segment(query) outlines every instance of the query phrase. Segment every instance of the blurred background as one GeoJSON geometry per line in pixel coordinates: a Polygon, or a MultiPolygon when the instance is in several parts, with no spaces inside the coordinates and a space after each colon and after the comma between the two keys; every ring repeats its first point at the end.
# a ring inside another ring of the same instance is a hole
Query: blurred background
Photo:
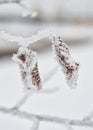
{"type": "MultiPolygon", "coordinates": [[[[93,108],[92,100],[93,98],[93,0],[34,0],[0,0],[0,30],[4,30],[9,33],[20,36],[26,37],[30,37],[38,31],[40,30],[47,29],[51,28],[62,34],[64,40],[68,45],[71,49],[72,55],[77,61],[79,61],[81,65],[79,74],[80,72],[77,89],[71,91],[66,84],[63,76],[59,70],[56,76],[55,74],[53,77],[45,86],[49,87],[60,86],[62,90],[61,92],[52,95],[46,95],[40,94],[39,97],[36,95],[29,99],[25,106],[21,108],[35,113],[46,114],[50,114],[65,117],[79,119],[90,112],[93,108]],[[31,13],[34,11],[38,13],[36,17],[31,17],[31,13]]],[[[19,46],[15,43],[8,42],[0,38],[0,105],[2,105],[10,107],[14,105],[17,100],[23,95],[23,89],[22,91],[23,86],[21,82],[18,66],[12,62],[11,58],[13,53],[17,52],[18,47],[19,46]]],[[[36,50],[39,54],[39,59],[40,69],[41,73],[45,73],[51,69],[55,64],[51,48],[51,42],[47,39],[42,39],[42,40],[37,42],[37,43],[30,46],[31,49],[36,50]]],[[[0,129],[5,130],[9,129],[10,130],[22,129],[25,130],[30,127],[30,123],[13,118],[11,123],[11,116],[5,116],[0,113],[0,129]]],[[[41,130],[46,129],[52,129],[56,130],[59,126],[47,124],[42,124],[40,127],[41,130]]],[[[90,130],[90,128],[84,128],[84,130],[90,130]]],[[[58,130],[62,130],[60,125],[58,130]]]]}
{"type": "MultiPolygon", "coordinates": [[[[51,27],[52,29],[56,28],[58,32],[60,30],[62,34],[65,41],[70,41],[67,43],[71,43],[73,42],[75,43],[79,41],[85,40],[92,37],[93,31],[92,33],[93,17],[93,4],[92,0],[82,0],[82,2],[79,0],[50,0],[52,1],[44,0],[0,0],[0,28],[5,30],[7,32],[17,35],[21,35],[25,37],[29,37],[33,35],[32,34],[36,33],[38,30],[47,29],[51,27]],[[38,15],[36,17],[32,18],[30,15],[30,14],[32,10],[36,12],[37,12],[38,15]],[[20,3],[18,2],[15,1],[20,1],[20,3]],[[26,16],[27,17],[22,17],[22,16],[26,16]]],[[[4,55],[5,54],[14,52],[17,48],[17,46],[16,44],[6,43],[2,41],[0,44],[0,55],[4,55]]],[[[40,49],[42,47],[37,47],[37,49],[40,49]]],[[[44,43],[44,45],[42,44],[44,47],[45,45],[44,43]]]]}

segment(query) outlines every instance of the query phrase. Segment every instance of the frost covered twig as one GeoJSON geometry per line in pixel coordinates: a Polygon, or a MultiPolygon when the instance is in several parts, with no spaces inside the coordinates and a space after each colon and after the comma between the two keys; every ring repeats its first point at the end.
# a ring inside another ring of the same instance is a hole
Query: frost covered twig
{"type": "Polygon", "coordinates": [[[39,119],[35,118],[33,121],[33,123],[31,129],[32,130],[38,130],[39,129],[39,125],[40,123],[39,119]]]}
{"type": "Polygon", "coordinates": [[[91,127],[92,129],[93,125],[93,122],[91,121],[86,121],[74,119],[62,118],[54,116],[47,115],[43,115],[33,114],[21,111],[20,110],[16,111],[12,111],[11,109],[4,107],[0,107],[0,112],[7,114],[12,114],[10,115],[16,116],[22,118],[24,118],[28,120],[33,121],[35,119],[39,120],[40,122],[44,121],[45,122],[58,123],[59,124],[66,125],[66,124],[71,126],[86,127],[91,127]]]}
{"type": "Polygon", "coordinates": [[[67,122],[65,125],[65,126],[67,129],[68,130],[73,130],[72,126],[67,122]]]}
{"type": "MultiPolygon", "coordinates": [[[[19,107],[22,107],[26,102],[29,97],[32,96],[33,93],[31,91],[26,93],[25,92],[25,96],[24,94],[23,97],[19,100],[18,101],[11,109],[12,110],[18,111],[17,110],[21,108],[19,107]]],[[[53,93],[51,94],[58,92],[60,90],[59,87],[54,87],[50,89],[42,89],[38,92],[40,93],[45,94],[49,94],[53,93]]]]}
{"type": "Polygon", "coordinates": [[[21,106],[25,104],[25,103],[29,97],[29,95],[30,97],[32,93],[30,92],[28,93],[26,93],[14,106],[10,109],[12,110],[16,110],[17,111],[21,106]]]}
{"type": "Polygon", "coordinates": [[[38,33],[34,34],[30,37],[29,38],[25,38],[20,36],[15,36],[4,31],[0,31],[0,38],[6,40],[10,42],[14,42],[18,44],[19,45],[28,47],[26,46],[30,46],[28,45],[33,44],[38,41],[44,38],[51,37],[49,36],[54,35],[57,33],[47,30],[40,30],[42,31],[38,31],[38,33]]]}

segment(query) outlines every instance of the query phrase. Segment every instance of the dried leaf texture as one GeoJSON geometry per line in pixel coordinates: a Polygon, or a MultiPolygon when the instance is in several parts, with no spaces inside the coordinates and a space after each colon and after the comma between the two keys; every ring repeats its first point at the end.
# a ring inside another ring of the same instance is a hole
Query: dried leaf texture
{"type": "Polygon", "coordinates": [[[25,89],[30,90],[39,90],[41,87],[41,80],[38,69],[37,54],[37,53],[25,47],[20,47],[18,51],[18,53],[13,55],[13,60],[19,64],[21,75],[25,88],[25,89]]]}
{"type": "Polygon", "coordinates": [[[54,36],[56,37],[52,37],[53,47],[54,51],[56,55],[56,58],[61,67],[63,72],[65,75],[68,86],[70,86],[72,88],[76,86],[77,84],[78,75],[79,65],[77,62],[75,62],[71,56],[69,49],[66,43],[63,42],[65,41],[63,41],[61,36],[54,36]]]}

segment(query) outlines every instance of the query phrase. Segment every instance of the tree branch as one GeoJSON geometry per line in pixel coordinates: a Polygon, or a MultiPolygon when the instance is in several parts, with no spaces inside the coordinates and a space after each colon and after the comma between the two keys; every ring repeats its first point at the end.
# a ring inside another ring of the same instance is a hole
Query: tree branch
{"type": "Polygon", "coordinates": [[[57,32],[53,32],[50,30],[40,30],[42,31],[38,31],[38,33],[34,35],[31,36],[33,37],[24,38],[26,37],[17,36],[7,33],[3,31],[0,31],[0,39],[2,39],[6,40],[10,42],[15,42],[19,45],[24,46],[30,46],[28,45],[33,44],[38,41],[44,38],[45,38],[49,37],[49,39],[51,35],[54,36],[58,34],[57,32]]]}
{"type": "Polygon", "coordinates": [[[39,128],[40,121],[39,120],[35,118],[33,121],[33,126],[32,124],[31,130],[38,130],[39,128]]]}
{"type": "Polygon", "coordinates": [[[89,127],[93,127],[93,122],[91,121],[76,120],[75,118],[75,120],[71,119],[56,117],[57,116],[43,115],[33,114],[18,110],[16,111],[14,111],[8,108],[4,107],[0,107],[0,112],[4,113],[5,114],[10,114],[14,116],[21,117],[19,118],[24,118],[28,120],[33,121],[35,119],[39,120],[40,121],[48,122],[60,124],[65,125],[67,124],[71,126],[86,127],[84,126],[89,127]]]}
{"type": "Polygon", "coordinates": [[[31,92],[28,92],[30,93],[26,93],[14,106],[10,109],[13,110],[18,110],[21,106],[25,104],[27,100],[31,95],[31,92]]]}

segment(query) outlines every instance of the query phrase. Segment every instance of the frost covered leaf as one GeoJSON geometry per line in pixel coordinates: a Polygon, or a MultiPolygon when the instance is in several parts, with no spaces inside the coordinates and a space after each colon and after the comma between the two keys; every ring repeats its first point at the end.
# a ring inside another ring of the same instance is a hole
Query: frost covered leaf
{"type": "Polygon", "coordinates": [[[25,47],[20,47],[18,51],[18,53],[13,55],[13,60],[18,63],[20,68],[22,80],[23,80],[24,85],[27,90],[39,90],[41,87],[41,79],[39,75],[38,66],[37,57],[37,53],[25,47]]]}
{"type": "Polygon", "coordinates": [[[57,37],[52,37],[52,42],[54,43],[53,46],[54,51],[56,55],[56,58],[61,67],[63,72],[65,75],[67,82],[68,86],[73,87],[75,87],[77,84],[78,75],[79,65],[77,62],[75,62],[71,56],[68,46],[64,42],[60,36],[55,36],[57,37]]]}

